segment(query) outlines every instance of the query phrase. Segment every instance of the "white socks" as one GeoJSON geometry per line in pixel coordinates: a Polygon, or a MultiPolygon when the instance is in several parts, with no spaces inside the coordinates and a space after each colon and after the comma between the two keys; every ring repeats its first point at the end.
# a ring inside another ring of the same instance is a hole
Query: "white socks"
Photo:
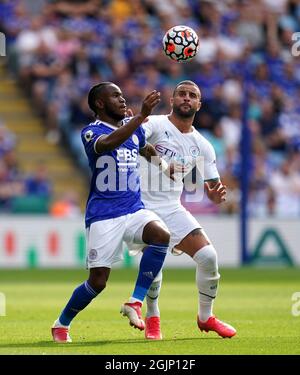
{"type": "Polygon", "coordinates": [[[162,281],[162,270],[161,270],[153,281],[147,293],[146,299],[147,303],[147,312],[146,317],[150,317],[154,316],[159,317],[160,313],[158,305],[158,299],[161,287],[162,281]]]}
{"type": "MultiPolygon", "coordinates": [[[[216,297],[218,285],[218,281],[220,277],[218,272],[217,255],[216,251],[212,245],[206,245],[195,253],[193,258],[197,265],[196,268],[196,281],[199,293],[199,319],[204,322],[208,320],[209,317],[213,315],[212,311],[214,298],[216,297]]],[[[161,270],[154,280],[147,294],[146,300],[147,302],[147,317],[156,316],[160,316],[160,313],[158,305],[158,299],[162,282],[162,272],[161,270]]]]}
{"type": "Polygon", "coordinates": [[[131,296],[128,301],[130,303],[134,303],[138,302],[142,304],[143,304],[143,301],[142,301],[131,296]]]}
{"type": "Polygon", "coordinates": [[[199,292],[199,320],[205,322],[212,315],[213,301],[217,293],[218,281],[220,277],[218,272],[217,257],[217,253],[212,245],[207,245],[202,248],[196,252],[193,258],[197,264],[196,273],[196,281],[199,292]]]}
{"type": "Polygon", "coordinates": [[[66,326],[61,324],[58,318],[54,323],[52,327],[53,328],[70,328],[70,326],[66,326]]]}

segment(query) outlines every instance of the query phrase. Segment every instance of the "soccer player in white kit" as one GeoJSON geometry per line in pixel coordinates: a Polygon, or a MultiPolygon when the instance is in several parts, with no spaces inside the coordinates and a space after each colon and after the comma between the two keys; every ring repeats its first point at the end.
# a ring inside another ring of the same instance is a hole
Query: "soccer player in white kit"
{"type": "MultiPolygon", "coordinates": [[[[199,294],[199,306],[197,318],[198,327],[202,331],[214,331],[224,338],[233,336],[237,333],[233,327],[217,319],[213,314],[213,302],[217,293],[218,281],[220,277],[218,270],[217,255],[215,248],[196,219],[181,205],[180,198],[183,188],[182,178],[170,186],[170,179],[162,175],[157,167],[155,176],[152,169],[151,181],[161,179],[161,184],[158,189],[151,189],[142,183],[142,199],[146,208],[156,213],[166,224],[171,234],[169,249],[176,252],[185,252],[196,262],[196,281],[199,294]]],[[[149,116],[149,120],[143,126],[146,136],[147,142],[153,145],[160,156],[169,164],[173,162],[182,163],[186,169],[186,173],[190,172],[195,166],[198,159],[203,161],[203,178],[206,193],[209,199],[218,205],[226,200],[226,188],[222,183],[216,165],[216,156],[212,145],[192,126],[195,114],[201,108],[201,93],[198,86],[193,81],[182,81],[176,87],[170,101],[172,110],[169,115],[155,115],[149,116]]],[[[147,293],[147,315],[145,320],[146,326],[145,335],[147,339],[161,339],[160,322],[160,314],[158,306],[158,298],[162,281],[162,273],[160,271],[147,293]]]]}

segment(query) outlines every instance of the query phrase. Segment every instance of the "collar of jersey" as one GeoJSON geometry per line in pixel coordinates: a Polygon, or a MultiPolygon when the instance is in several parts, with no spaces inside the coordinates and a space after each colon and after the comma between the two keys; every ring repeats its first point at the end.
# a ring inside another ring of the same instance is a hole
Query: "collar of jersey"
{"type": "Polygon", "coordinates": [[[170,120],[167,114],[166,117],[169,123],[182,135],[186,136],[190,135],[188,136],[195,134],[195,129],[193,125],[192,127],[192,132],[184,133],[181,132],[170,120]]]}
{"type": "Polygon", "coordinates": [[[113,125],[103,121],[99,119],[100,120],[98,120],[94,123],[98,125],[103,124],[108,127],[113,129],[117,129],[119,128],[113,125]]]}

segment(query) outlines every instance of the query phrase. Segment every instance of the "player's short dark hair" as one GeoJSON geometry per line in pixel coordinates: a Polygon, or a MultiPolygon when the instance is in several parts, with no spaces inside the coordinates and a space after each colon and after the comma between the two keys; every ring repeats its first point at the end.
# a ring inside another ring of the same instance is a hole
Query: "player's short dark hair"
{"type": "Polygon", "coordinates": [[[179,82],[174,89],[173,94],[173,98],[177,89],[180,85],[192,85],[198,88],[199,92],[200,90],[197,84],[194,82],[190,80],[186,80],[179,82]]]}
{"type": "Polygon", "coordinates": [[[97,115],[97,110],[96,101],[101,95],[106,87],[113,84],[112,82],[102,82],[92,87],[89,92],[88,97],[88,104],[91,110],[94,112],[95,116],[97,115]]]}

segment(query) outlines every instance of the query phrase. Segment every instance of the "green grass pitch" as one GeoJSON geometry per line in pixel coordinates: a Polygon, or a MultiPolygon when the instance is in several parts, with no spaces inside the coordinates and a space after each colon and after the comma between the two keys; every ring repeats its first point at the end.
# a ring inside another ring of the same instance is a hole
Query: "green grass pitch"
{"type": "Polygon", "coordinates": [[[73,343],[57,345],[51,341],[50,327],[67,301],[74,288],[86,278],[86,271],[74,270],[0,270],[0,292],[6,295],[6,316],[0,316],[0,354],[176,354],[300,354],[300,316],[292,316],[292,294],[300,291],[300,269],[276,268],[243,268],[221,270],[221,279],[219,291],[215,304],[215,312],[217,316],[235,326],[238,332],[233,339],[222,339],[214,333],[201,333],[196,326],[197,298],[194,270],[181,270],[165,269],[164,274],[164,283],[160,298],[161,320],[164,339],[160,341],[146,341],[142,332],[135,330],[129,326],[127,319],[120,315],[119,310],[121,303],[129,297],[135,280],[136,270],[112,270],[111,277],[104,292],[93,301],[73,322],[71,332],[73,343]]]}

